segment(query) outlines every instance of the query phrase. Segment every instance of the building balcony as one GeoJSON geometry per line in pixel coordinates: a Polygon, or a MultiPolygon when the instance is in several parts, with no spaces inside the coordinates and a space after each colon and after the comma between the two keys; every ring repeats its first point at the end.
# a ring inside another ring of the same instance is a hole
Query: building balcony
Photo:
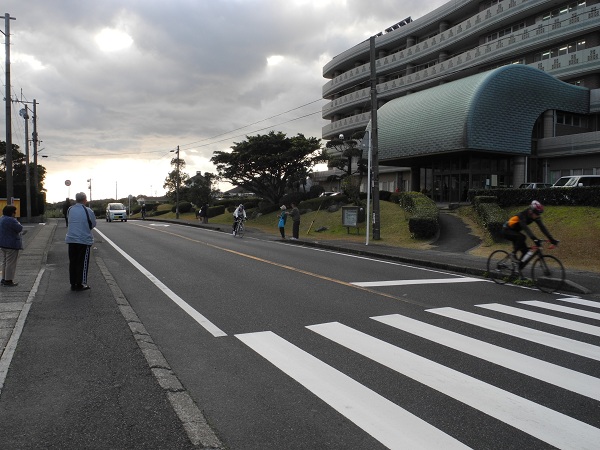
{"type": "MultiPolygon", "coordinates": [[[[598,28],[600,24],[600,13],[598,5],[591,5],[557,17],[539,22],[518,32],[473,48],[435,66],[429,68],[429,77],[440,78],[439,69],[434,72],[430,70],[443,64],[450,65],[455,70],[475,66],[531,52],[538,48],[543,48],[598,28]]],[[[539,7],[539,2],[510,2],[506,1],[494,6],[426,40],[399,52],[388,55],[376,61],[376,69],[378,76],[403,70],[409,64],[434,59],[451,45],[479,37],[512,17],[519,17],[535,6],[539,7]]],[[[370,64],[366,63],[350,70],[334,78],[323,86],[323,98],[370,80],[370,64]]],[[[356,60],[365,60],[365,44],[368,58],[368,41],[356,47],[357,51],[356,60]]],[[[402,32],[396,39],[406,39],[407,32],[402,32]]],[[[377,39],[386,38],[386,34],[377,39]]],[[[332,70],[325,66],[325,71],[332,70]]]]}

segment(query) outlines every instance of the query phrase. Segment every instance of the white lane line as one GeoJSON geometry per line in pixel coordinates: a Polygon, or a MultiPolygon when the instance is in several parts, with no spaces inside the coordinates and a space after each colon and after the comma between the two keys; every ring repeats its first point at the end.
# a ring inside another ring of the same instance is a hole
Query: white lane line
{"type": "Polygon", "coordinates": [[[389,286],[412,285],[440,284],[457,283],[479,282],[487,281],[479,278],[462,277],[460,278],[426,279],[406,280],[375,281],[371,282],[354,282],[350,284],[362,287],[374,287],[389,286]]]}
{"type": "Polygon", "coordinates": [[[347,376],[285,340],[271,331],[257,333],[239,334],[235,336],[266,359],[387,447],[397,449],[468,448],[463,444],[347,376]]]}
{"type": "Polygon", "coordinates": [[[550,310],[578,316],[600,320],[600,313],[596,313],[583,310],[575,308],[568,307],[545,302],[537,301],[519,301],[519,303],[550,310]]]}
{"type": "Polygon", "coordinates": [[[13,329],[12,333],[4,349],[1,354],[0,361],[0,394],[1,394],[10,366],[13,357],[26,322],[31,306],[39,287],[45,268],[42,268],[39,272],[29,293],[26,301],[23,305],[13,329]]]}
{"type": "Polygon", "coordinates": [[[595,308],[600,308],[600,302],[585,300],[580,298],[574,297],[570,298],[558,298],[555,300],[559,301],[571,303],[595,308]]]}
{"type": "Polygon", "coordinates": [[[562,388],[596,400],[600,400],[600,379],[563,367],[510,350],[419,321],[399,314],[371,317],[375,320],[393,327],[464,353],[501,366],[562,388]]]}
{"type": "Polygon", "coordinates": [[[552,325],[571,330],[596,336],[600,336],[600,327],[579,322],[567,319],[560,318],[526,310],[505,305],[499,304],[483,304],[475,306],[502,313],[535,321],[552,325]]]}
{"type": "Polygon", "coordinates": [[[126,253],[105,235],[96,228],[95,231],[101,235],[103,239],[111,245],[137,269],[145,276],[167,296],[199,324],[215,337],[221,337],[228,335],[220,329],[204,316],[192,307],[180,297],[172,291],[163,283],[134,259],[126,253]]]}
{"type": "Polygon", "coordinates": [[[339,323],[328,323],[306,327],[327,338],[358,353],[476,409],[556,447],[564,449],[596,449],[600,440],[600,429],[594,427],[548,408],[493,386],[368,335],[339,323]]]}
{"type": "Polygon", "coordinates": [[[595,345],[534,329],[465,311],[449,307],[445,307],[426,310],[428,312],[494,331],[512,336],[542,345],[578,355],[583,357],[600,361],[600,347],[595,345]]]}

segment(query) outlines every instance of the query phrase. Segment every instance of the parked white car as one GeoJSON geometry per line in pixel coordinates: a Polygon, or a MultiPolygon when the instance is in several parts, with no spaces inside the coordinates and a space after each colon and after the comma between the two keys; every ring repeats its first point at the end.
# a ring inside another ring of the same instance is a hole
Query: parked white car
{"type": "Polygon", "coordinates": [[[121,203],[108,203],[106,211],[106,221],[111,222],[115,220],[127,221],[127,211],[125,206],[121,203]]]}
{"type": "Polygon", "coordinates": [[[552,187],[567,187],[590,186],[600,186],[600,175],[575,175],[573,176],[565,176],[560,178],[556,181],[552,187]]]}

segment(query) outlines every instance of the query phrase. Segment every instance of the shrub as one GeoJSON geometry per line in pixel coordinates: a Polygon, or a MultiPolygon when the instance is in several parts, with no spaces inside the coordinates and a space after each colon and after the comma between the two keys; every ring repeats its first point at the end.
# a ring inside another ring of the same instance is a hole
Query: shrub
{"type": "Polygon", "coordinates": [[[425,239],[435,236],[439,231],[439,210],[435,202],[425,195],[417,192],[404,192],[399,194],[399,205],[410,215],[409,220],[409,231],[414,238],[425,239]]]}
{"type": "MultiPolygon", "coordinates": [[[[183,201],[185,202],[179,202],[179,212],[182,213],[186,213],[191,211],[192,209],[192,204],[189,202],[183,201]]],[[[174,205],[171,209],[172,212],[176,212],[176,205],[174,205]]]]}
{"type": "Polygon", "coordinates": [[[504,239],[502,235],[502,228],[507,219],[507,214],[498,204],[496,196],[487,196],[479,196],[474,198],[473,205],[482,225],[490,234],[492,238],[497,241],[500,241],[504,239]]]}
{"type": "Polygon", "coordinates": [[[309,197],[311,198],[315,198],[320,196],[326,190],[320,185],[314,185],[310,187],[309,193],[309,197]]]}
{"type": "Polygon", "coordinates": [[[286,194],[280,199],[280,204],[284,204],[288,207],[293,203],[294,203],[298,205],[304,200],[306,200],[310,197],[308,193],[300,192],[294,192],[286,194]]]}
{"type": "Polygon", "coordinates": [[[348,204],[348,199],[345,195],[341,194],[339,195],[313,198],[308,200],[302,201],[298,206],[303,209],[315,211],[320,209],[323,210],[327,210],[331,206],[337,204],[348,204]]]}
{"type": "Polygon", "coordinates": [[[208,208],[208,217],[214,217],[225,213],[225,206],[221,205],[217,205],[208,208]]]}
{"type": "Polygon", "coordinates": [[[379,199],[382,201],[390,201],[390,198],[393,192],[381,190],[380,192],[379,190],[379,199]]]}

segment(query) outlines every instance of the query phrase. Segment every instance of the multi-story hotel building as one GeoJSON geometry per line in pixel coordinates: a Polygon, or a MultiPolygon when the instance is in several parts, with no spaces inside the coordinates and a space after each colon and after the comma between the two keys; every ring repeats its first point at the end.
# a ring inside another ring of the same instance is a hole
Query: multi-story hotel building
{"type": "MultiPolygon", "coordinates": [[[[380,179],[380,190],[427,190],[435,201],[462,201],[468,188],[511,187],[527,181],[551,183],[563,175],[600,173],[600,0],[574,0],[567,2],[548,0],[453,0],[417,20],[405,19],[375,36],[380,179]]],[[[367,128],[371,119],[370,42],[366,40],[336,56],[323,68],[323,76],[329,80],[323,87],[322,96],[328,101],[321,114],[330,123],[322,128],[322,138],[330,140],[342,135],[349,137],[367,128]]]]}

